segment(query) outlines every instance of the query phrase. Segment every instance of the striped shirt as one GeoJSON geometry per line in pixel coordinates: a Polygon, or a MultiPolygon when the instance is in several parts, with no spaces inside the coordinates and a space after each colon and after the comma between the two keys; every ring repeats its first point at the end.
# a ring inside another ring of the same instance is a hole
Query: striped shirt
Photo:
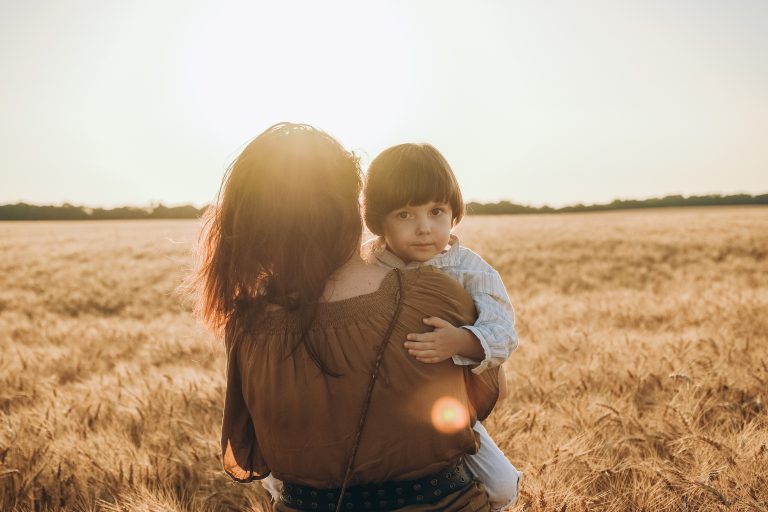
{"type": "Polygon", "coordinates": [[[479,315],[474,325],[461,326],[472,332],[480,342],[486,356],[481,362],[458,355],[453,356],[454,363],[458,365],[477,365],[472,371],[479,374],[489,367],[497,366],[503,363],[518,344],[518,339],[515,329],[515,314],[503,283],[498,272],[494,269],[477,254],[461,245],[456,235],[451,235],[448,248],[427,261],[406,263],[387,248],[383,238],[375,238],[363,244],[362,255],[369,263],[376,263],[386,268],[413,268],[424,265],[434,266],[442,270],[458,281],[472,296],[479,315]]]}

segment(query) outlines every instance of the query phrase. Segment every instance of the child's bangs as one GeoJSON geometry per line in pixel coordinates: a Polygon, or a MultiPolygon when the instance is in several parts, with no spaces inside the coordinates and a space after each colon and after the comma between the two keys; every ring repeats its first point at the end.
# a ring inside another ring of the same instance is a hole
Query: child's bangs
{"type": "Polygon", "coordinates": [[[421,205],[431,202],[440,202],[451,203],[456,193],[455,187],[449,176],[437,169],[425,165],[420,169],[398,169],[395,186],[390,188],[390,195],[385,201],[385,211],[391,211],[409,205],[421,205]]]}

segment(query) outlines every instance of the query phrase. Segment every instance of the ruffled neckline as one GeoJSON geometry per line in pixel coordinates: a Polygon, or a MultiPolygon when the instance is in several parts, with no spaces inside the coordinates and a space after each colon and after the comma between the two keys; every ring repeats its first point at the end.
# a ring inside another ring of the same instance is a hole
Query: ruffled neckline
{"type": "MultiPolygon", "coordinates": [[[[376,290],[368,293],[335,301],[318,303],[315,319],[310,330],[314,330],[337,325],[343,325],[353,320],[370,317],[372,314],[394,312],[395,304],[394,299],[398,292],[398,281],[396,273],[393,268],[384,277],[376,290]]],[[[256,322],[260,331],[267,331],[280,332],[297,330],[301,328],[301,322],[298,314],[284,309],[274,309],[261,312],[256,322]]]]}

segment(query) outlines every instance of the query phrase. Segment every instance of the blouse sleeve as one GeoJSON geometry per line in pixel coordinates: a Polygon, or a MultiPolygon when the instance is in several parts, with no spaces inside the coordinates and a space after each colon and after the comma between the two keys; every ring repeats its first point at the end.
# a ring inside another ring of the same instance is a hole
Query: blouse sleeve
{"type": "Polygon", "coordinates": [[[263,458],[257,440],[252,420],[242,392],[240,365],[238,359],[238,345],[228,338],[225,343],[227,350],[227,378],[221,437],[222,460],[224,471],[236,482],[245,483],[268,476],[270,471],[263,458]]]}

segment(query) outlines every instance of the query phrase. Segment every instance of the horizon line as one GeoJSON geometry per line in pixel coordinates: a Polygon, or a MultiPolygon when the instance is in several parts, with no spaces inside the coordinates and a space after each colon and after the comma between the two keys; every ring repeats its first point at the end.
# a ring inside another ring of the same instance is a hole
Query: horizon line
{"type": "MultiPolygon", "coordinates": [[[[642,198],[615,198],[606,202],[593,203],[577,202],[555,207],[545,203],[537,206],[512,201],[511,199],[500,199],[496,201],[483,202],[475,200],[465,201],[465,205],[475,204],[480,206],[503,205],[517,206],[525,208],[561,210],[566,208],[587,207],[596,207],[633,202],[645,202],[668,199],[680,199],[684,200],[712,198],[761,198],[768,195],[768,191],[756,194],[748,193],[731,193],[727,194],[719,193],[686,195],[682,194],[668,194],[661,196],[654,196],[642,198]]],[[[42,203],[28,202],[24,200],[0,204],[0,207],[21,206],[64,208],[64,207],[79,208],[86,210],[92,210],[136,209],[150,211],[159,207],[170,208],[193,207],[201,211],[211,206],[214,202],[205,203],[200,206],[193,202],[179,203],[165,203],[161,201],[153,201],[143,206],[125,203],[111,206],[89,206],[85,204],[76,204],[65,200],[59,203],[42,203]]]]}

